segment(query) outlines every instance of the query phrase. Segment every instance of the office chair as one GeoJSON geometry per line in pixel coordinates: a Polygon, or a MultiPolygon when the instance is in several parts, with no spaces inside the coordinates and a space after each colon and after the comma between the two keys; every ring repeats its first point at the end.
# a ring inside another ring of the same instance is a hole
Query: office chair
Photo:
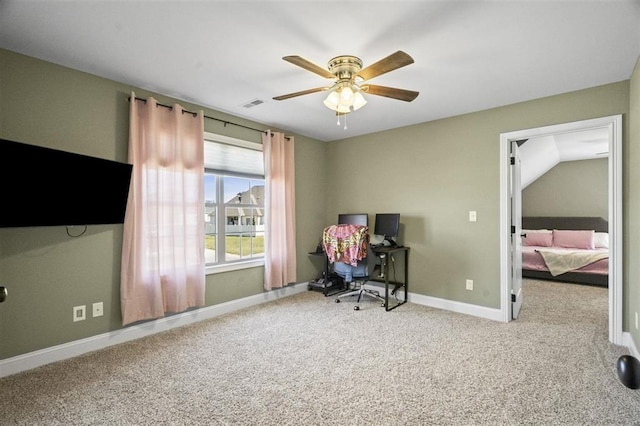
{"type": "Polygon", "coordinates": [[[374,257],[369,245],[369,238],[368,225],[337,224],[324,229],[323,236],[323,244],[329,260],[333,265],[333,271],[345,281],[347,289],[353,284],[352,291],[338,295],[334,302],[339,303],[345,297],[358,296],[354,310],[360,310],[360,301],[366,296],[378,300],[384,307],[384,299],[375,291],[366,289],[365,285],[375,266],[375,262],[369,262],[369,259],[374,257]]]}

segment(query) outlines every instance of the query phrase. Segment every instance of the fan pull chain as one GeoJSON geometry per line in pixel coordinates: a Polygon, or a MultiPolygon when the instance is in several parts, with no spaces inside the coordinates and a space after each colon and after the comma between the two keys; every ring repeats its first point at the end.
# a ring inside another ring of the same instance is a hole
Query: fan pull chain
{"type": "MultiPolygon", "coordinates": [[[[343,114],[344,118],[344,130],[347,130],[347,114],[343,114]]],[[[340,120],[340,114],[338,113],[336,113],[337,117],[337,124],[339,127],[341,123],[340,120]]]]}

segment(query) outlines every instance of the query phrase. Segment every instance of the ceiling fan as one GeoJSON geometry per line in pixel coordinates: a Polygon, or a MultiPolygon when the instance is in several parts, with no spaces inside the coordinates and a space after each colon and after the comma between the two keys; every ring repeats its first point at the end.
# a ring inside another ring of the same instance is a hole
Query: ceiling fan
{"type": "Polygon", "coordinates": [[[414,62],[413,58],[402,51],[398,51],[364,68],[362,61],[359,57],[347,55],[338,56],[330,60],[326,69],[310,61],[299,56],[284,56],[284,60],[333,81],[332,85],[320,87],[273,97],[274,100],[284,100],[299,96],[325,91],[330,92],[324,102],[325,106],[335,111],[338,115],[347,114],[360,108],[367,103],[362,93],[381,96],[404,101],[410,102],[418,96],[419,92],[397,88],[368,84],[367,81],[373,78],[408,65],[414,62]]]}

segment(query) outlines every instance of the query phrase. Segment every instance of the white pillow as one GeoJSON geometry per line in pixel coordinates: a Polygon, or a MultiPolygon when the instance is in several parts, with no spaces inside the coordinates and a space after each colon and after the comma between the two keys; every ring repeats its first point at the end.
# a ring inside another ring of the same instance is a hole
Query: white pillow
{"type": "Polygon", "coordinates": [[[609,248],[609,237],[608,233],[602,232],[595,232],[594,237],[594,244],[595,248],[609,248]]]}

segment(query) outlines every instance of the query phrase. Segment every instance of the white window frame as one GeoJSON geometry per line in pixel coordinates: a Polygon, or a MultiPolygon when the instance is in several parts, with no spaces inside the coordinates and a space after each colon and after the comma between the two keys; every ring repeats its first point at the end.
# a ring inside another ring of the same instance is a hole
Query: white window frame
{"type": "MultiPolygon", "coordinates": [[[[217,264],[206,265],[205,270],[206,275],[250,268],[260,267],[264,266],[264,257],[243,260],[229,261],[220,260],[217,264]]],[[[263,152],[263,148],[262,144],[234,138],[209,132],[205,132],[203,144],[209,141],[218,143],[222,143],[233,146],[255,150],[263,152]]],[[[224,224],[226,220],[224,199],[224,195],[220,190],[222,186],[220,176],[217,181],[216,201],[218,208],[216,216],[218,233],[217,238],[224,238],[224,233],[225,229],[224,224]]],[[[232,176],[252,178],[260,178],[264,179],[264,175],[253,175],[238,173],[228,173],[227,176],[232,176]]],[[[205,173],[211,173],[207,166],[207,162],[205,157],[205,173]]]]}

